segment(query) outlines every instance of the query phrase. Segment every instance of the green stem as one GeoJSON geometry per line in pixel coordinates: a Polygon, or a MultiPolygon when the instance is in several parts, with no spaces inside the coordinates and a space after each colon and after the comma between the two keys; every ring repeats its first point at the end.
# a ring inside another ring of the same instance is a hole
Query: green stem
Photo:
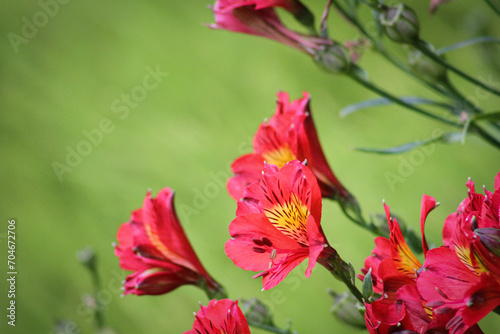
{"type": "Polygon", "coordinates": [[[343,204],[339,202],[340,207],[346,217],[354,223],[359,226],[368,230],[372,232],[376,232],[372,225],[367,224],[366,222],[360,214],[355,216],[357,217],[356,218],[351,215],[347,208],[343,204]]]}
{"type": "Polygon", "coordinates": [[[103,329],[105,327],[104,312],[104,305],[100,302],[99,301],[98,294],[101,290],[101,284],[99,276],[95,267],[90,270],[92,278],[92,280],[94,288],[94,297],[97,303],[96,308],[94,313],[95,317],[95,321],[97,326],[99,329],[103,329]]]}
{"type": "Polygon", "coordinates": [[[363,296],[360,290],[356,286],[349,272],[349,265],[341,258],[336,251],[332,257],[327,259],[326,263],[321,263],[335,278],[341,281],[345,284],[348,289],[357,300],[362,303],[364,302],[363,296]]]}
{"type": "Polygon", "coordinates": [[[415,105],[406,102],[377,86],[366,79],[361,77],[358,73],[357,67],[355,67],[353,71],[352,69],[347,75],[366,88],[379,95],[385,98],[394,103],[416,112],[423,115],[442,122],[452,126],[460,128],[461,126],[460,124],[433,114],[415,105]]]}
{"type": "Polygon", "coordinates": [[[264,324],[261,324],[257,322],[252,322],[251,319],[247,319],[248,324],[253,327],[265,330],[272,333],[285,334],[297,334],[297,332],[293,332],[289,329],[285,329],[285,330],[272,326],[264,324]]]}
{"type": "MultiPolygon", "coordinates": [[[[481,114],[485,113],[484,112],[483,110],[477,107],[469,101],[456,89],[452,83],[447,80],[443,83],[448,89],[452,95],[451,98],[452,98],[459,103],[469,110],[474,113],[481,114]]],[[[498,130],[500,130],[500,124],[494,121],[490,121],[491,126],[492,126],[498,130]]]]}
{"type": "Polygon", "coordinates": [[[496,138],[487,132],[474,122],[471,122],[470,127],[471,131],[481,136],[481,137],[492,145],[499,149],[500,149],[500,141],[496,138]]]}
{"type": "Polygon", "coordinates": [[[210,287],[209,287],[205,278],[202,278],[199,283],[198,286],[204,290],[209,300],[215,299],[217,300],[224,299],[228,298],[227,294],[224,288],[224,287],[214,280],[211,282],[210,287]]]}
{"type": "Polygon", "coordinates": [[[462,105],[469,110],[474,113],[479,113],[477,114],[485,113],[481,109],[477,107],[469,101],[467,99],[461,92],[457,90],[455,86],[447,79],[446,80],[442,82],[449,92],[449,97],[457,102],[461,105],[462,105]]]}
{"type": "Polygon", "coordinates": [[[430,58],[435,61],[439,64],[454,72],[470,82],[500,97],[500,91],[494,88],[489,86],[467,74],[454,66],[450,64],[443,59],[433,51],[429,49],[428,43],[421,40],[414,44],[417,49],[430,58]]]}
{"type": "Polygon", "coordinates": [[[352,197],[348,200],[344,201],[338,201],[340,207],[345,216],[354,223],[359,226],[377,235],[378,236],[389,237],[386,231],[383,230],[371,222],[369,223],[365,220],[361,212],[361,208],[354,197],[352,197]],[[354,214],[353,216],[352,211],[354,214]]]}
{"type": "Polygon", "coordinates": [[[485,0],[485,1],[494,12],[498,15],[500,15],[500,7],[494,4],[493,4],[491,0],[485,0]]]}
{"type": "MultiPolygon", "coordinates": [[[[382,56],[388,61],[401,70],[411,76],[419,82],[431,90],[440,93],[441,95],[448,96],[447,92],[438,85],[434,83],[429,82],[423,79],[417,75],[404,63],[396,58],[387,51],[383,44],[368,33],[355,17],[346,12],[343,7],[339,5],[335,0],[333,3],[338,11],[352,24],[371,42],[374,47],[373,51],[374,50],[382,56]]],[[[374,10],[376,9],[372,7],[374,10]]]]}

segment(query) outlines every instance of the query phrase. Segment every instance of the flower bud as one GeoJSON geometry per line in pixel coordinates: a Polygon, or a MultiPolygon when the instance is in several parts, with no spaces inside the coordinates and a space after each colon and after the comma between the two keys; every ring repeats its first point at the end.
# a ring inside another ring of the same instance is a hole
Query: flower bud
{"type": "Polygon", "coordinates": [[[496,228],[478,228],[473,231],[478,236],[482,243],[486,248],[500,258],[500,229],[496,228]]]}
{"type": "Polygon", "coordinates": [[[414,72],[419,76],[428,81],[433,82],[437,81],[440,82],[444,82],[447,80],[446,75],[446,68],[440,64],[434,61],[420,52],[420,51],[415,49],[409,52],[409,56],[408,60],[411,67],[414,72]]]}
{"type": "Polygon", "coordinates": [[[342,45],[337,43],[332,44],[334,45],[329,45],[316,52],[314,57],[316,62],[326,70],[333,73],[338,74],[346,73],[350,70],[351,66],[351,59],[349,53],[346,48],[342,45]]]}
{"type": "Polygon", "coordinates": [[[419,39],[419,22],[416,13],[410,8],[403,4],[400,4],[396,6],[391,6],[383,8],[383,12],[380,16],[380,21],[388,37],[392,40],[399,43],[406,43],[411,44],[416,43],[419,39]]]}
{"type": "Polygon", "coordinates": [[[271,314],[267,308],[260,300],[256,298],[245,300],[240,300],[240,308],[245,316],[249,324],[254,325],[261,325],[274,326],[273,320],[271,314]]]}
{"type": "Polygon", "coordinates": [[[330,310],[333,315],[345,323],[357,328],[362,328],[366,329],[365,320],[363,315],[361,311],[359,310],[357,305],[358,303],[354,296],[350,293],[346,291],[345,293],[339,294],[331,290],[329,292],[332,297],[333,297],[334,301],[333,305],[330,310]]]}
{"type": "Polygon", "coordinates": [[[94,251],[91,247],[87,247],[83,249],[82,249],[77,253],[77,257],[80,263],[87,267],[90,271],[94,272],[96,268],[95,269],[96,263],[96,255],[94,251]]]}

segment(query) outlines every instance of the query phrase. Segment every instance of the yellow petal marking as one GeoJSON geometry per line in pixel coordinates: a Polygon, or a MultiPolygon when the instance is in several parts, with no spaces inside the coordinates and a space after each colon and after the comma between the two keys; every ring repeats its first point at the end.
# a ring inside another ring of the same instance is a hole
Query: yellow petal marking
{"type": "Polygon", "coordinates": [[[268,164],[275,165],[279,168],[281,168],[288,162],[297,159],[295,155],[290,148],[288,144],[284,144],[286,145],[278,149],[270,151],[268,151],[262,154],[262,155],[264,159],[268,164]]]}
{"type": "Polygon", "coordinates": [[[198,272],[198,271],[191,263],[187,261],[182,257],[167,248],[165,244],[161,241],[155,227],[153,231],[153,224],[146,222],[145,221],[144,225],[147,235],[152,245],[160,252],[164,255],[165,259],[173,262],[177,264],[193,270],[193,271],[198,272]]]}
{"type": "Polygon", "coordinates": [[[284,203],[279,203],[270,209],[265,209],[264,212],[269,221],[280,231],[284,234],[294,239],[300,244],[304,246],[309,246],[308,242],[306,226],[307,219],[310,213],[306,206],[302,204],[302,203],[295,194],[292,194],[290,200],[284,203]]]}

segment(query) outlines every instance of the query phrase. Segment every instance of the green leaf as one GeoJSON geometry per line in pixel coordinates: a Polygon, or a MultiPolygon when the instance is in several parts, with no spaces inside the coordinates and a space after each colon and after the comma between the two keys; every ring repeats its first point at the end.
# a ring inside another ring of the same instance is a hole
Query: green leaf
{"type": "Polygon", "coordinates": [[[496,121],[500,121],[500,111],[495,111],[497,112],[493,112],[482,114],[478,114],[473,116],[471,120],[474,121],[481,120],[496,121]]]}
{"type": "Polygon", "coordinates": [[[379,149],[375,148],[354,148],[354,150],[368,153],[387,154],[398,154],[410,151],[416,148],[430,144],[436,142],[440,142],[449,144],[457,142],[461,140],[463,136],[462,132],[449,132],[435,138],[431,138],[401,145],[399,146],[388,148],[379,149]]]}
{"type": "Polygon", "coordinates": [[[349,264],[349,270],[350,280],[352,284],[355,284],[355,278],[356,276],[354,267],[351,262],[347,263],[349,264]]]}
{"type": "Polygon", "coordinates": [[[481,37],[476,37],[471,39],[447,46],[439,49],[435,52],[439,55],[458,49],[472,45],[482,43],[499,43],[500,45],[500,39],[488,36],[479,36],[481,37]]]}
{"type": "Polygon", "coordinates": [[[368,272],[365,276],[363,280],[362,289],[362,293],[363,297],[367,302],[373,293],[373,284],[371,274],[372,268],[370,268],[368,272]]]}
{"type": "MultiPolygon", "coordinates": [[[[368,100],[353,104],[348,106],[342,109],[339,114],[342,118],[347,116],[359,110],[367,108],[372,107],[387,105],[393,104],[394,103],[385,98],[377,98],[375,99],[368,100]]],[[[425,104],[438,106],[447,109],[453,109],[453,106],[448,104],[427,99],[423,98],[415,97],[400,97],[405,102],[411,104],[425,104]]]]}

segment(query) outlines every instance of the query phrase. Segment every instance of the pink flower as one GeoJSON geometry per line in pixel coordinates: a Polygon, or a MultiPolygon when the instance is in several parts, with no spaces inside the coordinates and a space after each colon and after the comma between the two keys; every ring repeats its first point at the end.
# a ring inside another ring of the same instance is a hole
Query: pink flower
{"type": "Polygon", "coordinates": [[[143,207],[133,212],[130,221],[121,225],[117,235],[119,243],[115,248],[115,253],[120,259],[120,268],[135,272],[126,278],[124,294],[132,294],[141,295],[145,294],[154,295],[166,293],[186,284],[198,285],[213,294],[221,292],[222,288],[205,270],[195,253],[177,217],[173,203],[174,194],[169,187],[161,190],[156,198],[152,199],[149,191],[144,201],[143,207]]]}
{"type": "Polygon", "coordinates": [[[216,300],[214,299],[209,302],[208,306],[205,307],[200,304],[200,310],[195,315],[195,320],[192,329],[183,334],[196,334],[200,333],[211,334],[250,334],[250,332],[246,319],[238,306],[238,302],[227,299],[216,300]]]}
{"type": "Polygon", "coordinates": [[[250,184],[261,178],[265,163],[275,165],[280,168],[290,161],[296,159],[302,161],[307,160],[307,164],[317,179],[323,197],[346,199],[353,198],[336,177],[328,163],[321,147],[312,116],[310,105],[310,98],[308,93],[303,93],[303,98],[290,102],[288,94],[279,91],[276,112],[268,121],[261,124],[253,140],[254,153],[247,154],[235,160],[231,166],[234,176],[229,179],[227,186],[231,197],[237,200],[242,197],[244,189],[250,184]]]}

